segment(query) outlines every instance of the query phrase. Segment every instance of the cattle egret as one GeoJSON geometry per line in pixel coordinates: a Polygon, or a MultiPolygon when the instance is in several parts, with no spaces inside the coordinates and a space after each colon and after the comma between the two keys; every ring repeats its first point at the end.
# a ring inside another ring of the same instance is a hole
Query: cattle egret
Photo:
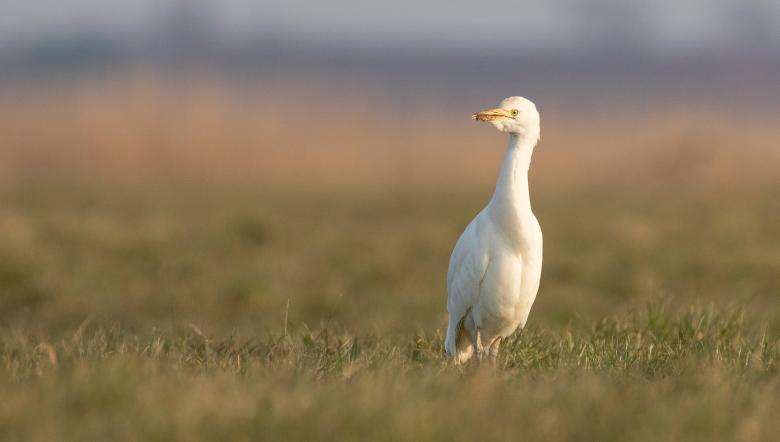
{"type": "Polygon", "coordinates": [[[540,118],[534,102],[521,97],[511,97],[502,101],[499,108],[488,110],[474,114],[473,119],[490,123],[500,131],[509,134],[509,145],[499,173],[495,191],[489,203],[468,225],[457,242],[450,258],[447,279],[448,297],[447,306],[449,320],[445,344],[446,353],[458,363],[468,361],[475,352],[480,361],[486,353],[495,362],[501,340],[525,325],[539,287],[542,265],[542,234],[540,226],[531,208],[529,195],[528,172],[534,148],[540,138],[540,118]]]}

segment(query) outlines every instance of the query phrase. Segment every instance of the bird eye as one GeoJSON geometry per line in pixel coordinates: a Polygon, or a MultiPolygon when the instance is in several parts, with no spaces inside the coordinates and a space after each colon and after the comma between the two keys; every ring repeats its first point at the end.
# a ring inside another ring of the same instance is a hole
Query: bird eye
{"type": "Polygon", "coordinates": [[[519,112],[517,109],[513,109],[512,111],[511,109],[511,115],[513,116],[517,116],[519,112]]]}

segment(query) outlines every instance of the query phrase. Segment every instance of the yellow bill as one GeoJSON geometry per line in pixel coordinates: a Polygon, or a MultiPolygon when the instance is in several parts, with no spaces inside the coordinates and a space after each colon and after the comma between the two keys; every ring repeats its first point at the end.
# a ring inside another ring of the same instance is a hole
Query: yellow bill
{"type": "Polygon", "coordinates": [[[494,121],[506,118],[513,118],[511,111],[499,108],[478,112],[472,115],[472,119],[487,122],[494,121]]]}

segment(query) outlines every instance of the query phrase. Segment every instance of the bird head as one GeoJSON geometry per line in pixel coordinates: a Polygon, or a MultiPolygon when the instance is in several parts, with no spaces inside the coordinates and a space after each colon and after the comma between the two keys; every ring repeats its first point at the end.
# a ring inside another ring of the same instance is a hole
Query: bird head
{"type": "Polygon", "coordinates": [[[517,96],[513,96],[505,99],[501,102],[498,108],[486,110],[473,114],[472,118],[479,121],[489,122],[500,131],[538,140],[540,131],[540,117],[535,105],[533,102],[525,98],[517,96]]]}

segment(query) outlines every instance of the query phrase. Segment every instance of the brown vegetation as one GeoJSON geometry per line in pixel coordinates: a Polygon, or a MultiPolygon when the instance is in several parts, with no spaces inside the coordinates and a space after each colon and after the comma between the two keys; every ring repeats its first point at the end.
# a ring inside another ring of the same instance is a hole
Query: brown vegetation
{"type": "MultiPolygon", "coordinates": [[[[79,83],[37,91],[8,91],[0,96],[0,132],[3,136],[0,158],[0,178],[4,183],[45,180],[130,183],[151,180],[175,180],[311,189],[363,189],[472,188],[491,184],[503,151],[504,137],[469,120],[467,109],[438,109],[429,103],[421,110],[388,108],[375,101],[353,97],[305,96],[261,89],[243,90],[209,80],[190,80],[177,83],[141,76],[97,83],[79,83]]],[[[601,187],[632,188],[676,187],[690,189],[778,184],[778,116],[743,116],[698,110],[660,109],[642,114],[621,112],[561,115],[543,114],[543,141],[534,159],[533,180],[539,191],[601,187]]]]}

